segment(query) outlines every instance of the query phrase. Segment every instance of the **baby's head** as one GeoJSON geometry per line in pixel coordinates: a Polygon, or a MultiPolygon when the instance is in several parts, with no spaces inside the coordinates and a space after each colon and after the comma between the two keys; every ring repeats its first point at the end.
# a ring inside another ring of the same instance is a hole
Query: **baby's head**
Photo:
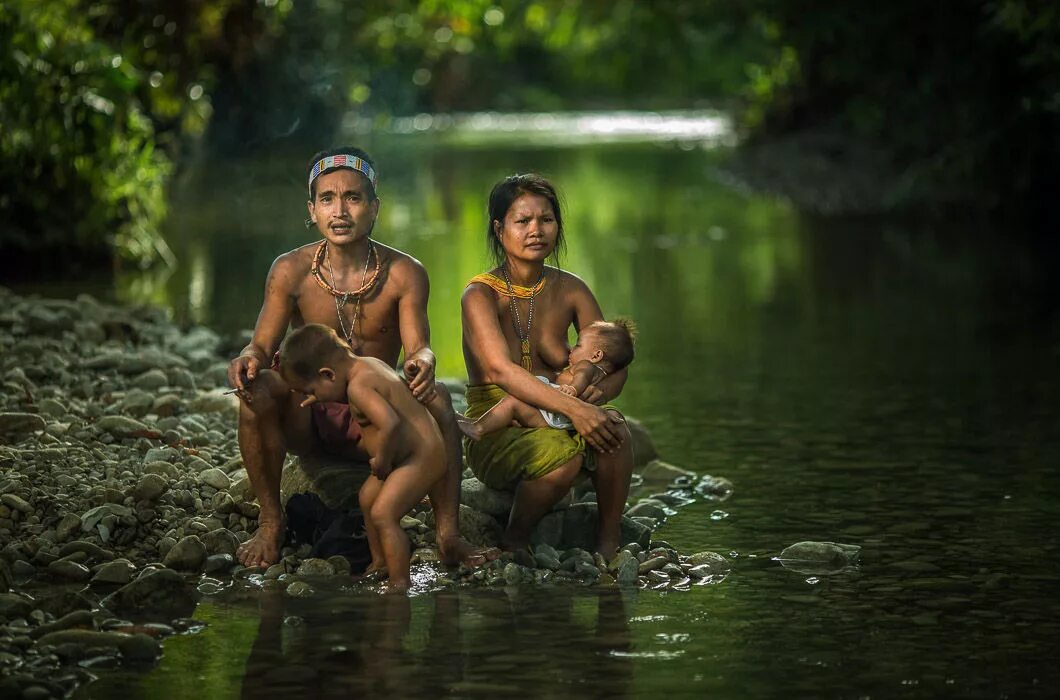
{"type": "Polygon", "coordinates": [[[321,401],[339,401],[346,397],[344,375],[339,369],[349,358],[351,348],[330,328],[320,324],[308,324],[288,334],[281,346],[279,362],[281,375],[291,388],[321,401]]]}
{"type": "Polygon", "coordinates": [[[611,321],[597,321],[581,330],[576,344],[570,354],[569,360],[572,365],[578,361],[587,360],[601,366],[609,373],[623,369],[633,361],[636,327],[631,319],[619,317],[611,321]]]}

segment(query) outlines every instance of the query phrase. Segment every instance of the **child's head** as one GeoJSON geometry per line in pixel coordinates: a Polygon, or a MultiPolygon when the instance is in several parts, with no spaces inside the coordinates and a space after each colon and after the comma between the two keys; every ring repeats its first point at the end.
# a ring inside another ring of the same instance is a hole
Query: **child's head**
{"type": "Polygon", "coordinates": [[[337,401],[346,397],[346,391],[344,377],[338,368],[349,359],[350,347],[329,327],[319,324],[308,324],[288,334],[280,347],[280,374],[291,388],[321,401],[337,401]]]}
{"type": "Polygon", "coordinates": [[[597,364],[606,364],[607,371],[614,372],[627,366],[634,360],[634,346],[637,328],[631,319],[620,317],[610,321],[597,321],[582,329],[575,347],[571,351],[570,360],[571,364],[584,359],[597,364]]]}

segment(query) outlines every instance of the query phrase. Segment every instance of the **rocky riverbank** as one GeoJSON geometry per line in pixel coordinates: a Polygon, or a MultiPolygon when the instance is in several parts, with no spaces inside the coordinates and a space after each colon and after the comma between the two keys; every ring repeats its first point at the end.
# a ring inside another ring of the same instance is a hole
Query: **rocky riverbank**
{"type": "MultiPolygon", "coordinates": [[[[206,328],[179,329],[158,309],[116,307],[85,296],[70,300],[22,297],[0,287],[0,378],[4,388],[0,414],[0,626],[0,693],[5,697],[60,697],[88,678],[88,665],[150,662],[161,653],[161,638],[197,627],[189,617],[200,597],[280,587],[293,596],[310,596],[320,589],[372,586],[371,582],[353,583],[347,559],[311,559],[308,546],[285,548],[283,562],[265,571],[237,566],[234,549],[254,531],[258,511],[235,442],[237,399],[224,393],[227,361],[219,335],[206,328]]],[[[701,476],[659,461],[646,432],[635,423],[638,497],[623,520],[624,549],[612,563],[591,555],[596,513],[595,493],[577,489],[538,527],[532,552],[509,555],[483,568],[446,570],[438,565],[430,508],[418,507],[402,521],[415,546],[414,561],[425,589],[472,585],[621,585],[680,589],[721,579],[729,568],[724,556],[708,552],[687,556],[650,537],[653,529],[695,498],[725,499],[733,488],[725,479],[701,476]]],[[[496,544],[512,498],[466,477],[462,488],[461,529],[476,544],[496,544]]],[[[285,467],[283,497],[311,489],[298,462],[285,467]]]]}

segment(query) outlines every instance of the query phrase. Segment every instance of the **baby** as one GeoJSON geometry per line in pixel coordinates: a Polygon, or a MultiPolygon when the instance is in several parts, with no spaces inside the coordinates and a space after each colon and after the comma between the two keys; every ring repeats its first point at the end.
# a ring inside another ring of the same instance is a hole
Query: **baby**
{"type": "Polygon", "coordinates": [[[362,445],[368,454],[372,473],[359,491],[359,501],[365,519],[372,560],[368,572],[387,571],[390,590],[403,591],[410,586],[410,543],[400,524],[401,517],[423,498],[446,471],[444,443],[438,426],[425,407],[418,402],[392,367],[374,358],[356,356],[331,328],[317,324],[308,324],[290,334],[283,343],[280,352],[280,372],[291,389],[307,395],[302,407],[317,402],[348,402],[352,416],[362,427],[362,445]]]}
{"type": "MultiPolygon", "coordinates": [[[[634,359],[635,326],[630,319],[618,318],[613,321],[596,321],[582,330],[568,357],[569,364],[556,378],[555,384],[542,375],[537,378],[569,396],[581,397],[587,388],[593,386],[606,376],[629,365],[634,359]]],[[[473,440],[514,425],[518,427],[571,429],[573,425],[567,416],[535,407],[509,395],[475,421],[459,416],[458,424],[463,433],[473,440]]]]}

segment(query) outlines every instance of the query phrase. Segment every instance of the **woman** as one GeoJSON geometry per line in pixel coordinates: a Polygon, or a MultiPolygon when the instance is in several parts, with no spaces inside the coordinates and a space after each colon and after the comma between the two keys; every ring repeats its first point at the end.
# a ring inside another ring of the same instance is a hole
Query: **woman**
{"type": "MultiPolygon", "coordinates": [[[[510,176],[493,187],[489,201],[488,245],[498,265],[490,272],[471,279],[462,297],[463,348],[469,380],[467,417],[473,421],[509,393],[534,406],[569,416],[575,432],[546,428],[508,428],[468,444],[467,462],[479,479],[493,488],[515,489],[515,500],[502,544],[511,551],[525,546],[534,527],[569,490],[582,468],[589,471],[597,491],[598,508],[597,551],[610,559],[619,545],[620,523],[629,487],[633,461],[630,433],[620,413],[609,407],[599,407],[557,391],[534,377],[539,374],[553,380],[568,362],[568,328],[579,329],[604,318],[597,301],[585,283],[574,275],[544,263],[563,246],[562,214],[554,187],[541,176],[529,174],[510,176]]],[[[611,399],[620,392],[627,373],[620,371],[598,383],[595,400],[611,399]]]]}

